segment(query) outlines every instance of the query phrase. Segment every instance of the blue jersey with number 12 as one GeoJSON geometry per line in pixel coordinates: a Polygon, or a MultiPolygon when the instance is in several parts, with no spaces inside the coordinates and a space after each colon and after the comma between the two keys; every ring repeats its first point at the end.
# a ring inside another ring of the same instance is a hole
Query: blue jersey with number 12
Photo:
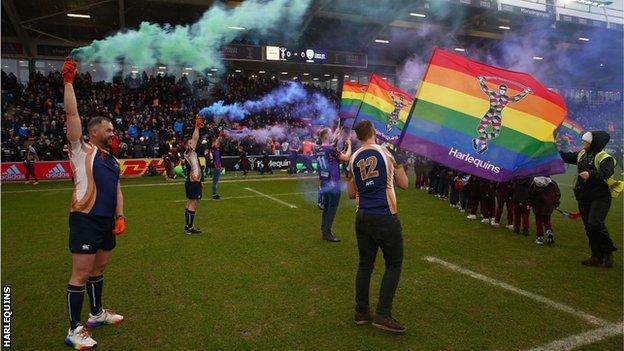
{"type": "Polygon", "coordinates": [[[384,215],[397,213],[396,199],[393,180],[396,163],[394,158],[388,150],[378,145],[366,145],[357,150],[352,156],[349,165],[349,170],[352,172],[357,190],[356,200],[359,212],[370,214],[384,215]]]}

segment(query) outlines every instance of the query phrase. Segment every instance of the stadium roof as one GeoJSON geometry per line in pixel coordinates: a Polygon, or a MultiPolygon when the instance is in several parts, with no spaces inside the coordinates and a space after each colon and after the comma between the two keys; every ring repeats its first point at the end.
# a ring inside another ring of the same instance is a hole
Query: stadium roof
{"type": "MultiPolygon", "coordinates": [[[[396,0],[382,2],[378,0],[313,0],[301,24],[297,44],[330,50],[367,53],[370,63],[397,65],[415,53],[427,53],[434,45],[451,49],[457,47],[490,50],[497,50],[504,35],[513,31],[527,31],[536,23],[535,18],[515,13],[464,5],[459,1],[436,0],[432,1],[416,0],[396,0]]],[[[135,28],[143,21],[175,24],[189,24],[198,20],[205,11],[217,1],[211,0],[75,0],[68,1],[47,0],[3,0],[2,25],[2,37],[4,42],[7,38],[15,38],[27,49],[31,41],[39,39],[51,39],[70,46],[80,46],[114,33],[123,28],[135,28]],[[68,13],[90,15],[90,18],[68,17],[68,13]]],[[[587,49],[586,43],[578,39],[587,36],[587,26],[569,23],[543,21],[551,26],[552,35],[547,38],[558,51],[568,50],[570,57],[576,57],[576,53],[587,49]]],[[[591,28],[592,32],[601,31],[600,38],[609,37],[609,44],[599,46],[594,42],[591,50],[598,51],[596,56],[611,61],[593,74],[593,79],[598,74],[605,73],[612,78],[616,73],[621,77],[622,50],[622,32],[612,30],[591,28]],[[616,71],[606,71],[605,67],[615,67],[616,71]]],[[[245,0],[230,0],[221,2],[233,8],[245,0]]],[[[263,44],[286,44],[269,38],[263,44]]],[[[549,53],[544,53],[546,60],[549,53]]]]}

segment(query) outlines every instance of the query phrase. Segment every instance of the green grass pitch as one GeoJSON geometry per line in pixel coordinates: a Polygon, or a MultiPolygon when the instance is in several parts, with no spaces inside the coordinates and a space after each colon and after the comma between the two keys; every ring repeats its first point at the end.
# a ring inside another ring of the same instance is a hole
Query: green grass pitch
{"type": "MultiPolygon", "coordinates": [[[[581,221],[572,221],[553,213],[556,245],[540,247],[534,244],[534,218],[531,214],[531,234],[528,238],[466,218],[446,202],[427,195],[422,189],[396,190],[405,243],[405,260],[392,314],[409,329],[404,335],[392,335],[369,326],[356,326],[353,322],[354,284],[357,262],[357,248],[354,232],[355,204],[343,195],[333,231],[343,242],[334,245],[320,241],[320,210],[315,207],[316,179],[260,180],[227,176],[220,186],[222,201],[209,200],[210,184],[206,184],[195,222],[205,233],[191,238],[183,233],[184,188],[182,183],[166,183],[160,178],[122,179],[128,230],[118,241],[105,275],[104,305],[126,316],[123,325],[93,330],[93,337],[104,350],[525,350],[597,328],[580,318],[421,259],[431,255],[612,322],[622,321],[623,299],[622,251],[617,252],[614,269],[584,267],[580,263],[589,253],[581,221]],[[248,187],[297,207],[293,208],[244,189],[248,187]]],[[[63,341],[68,328],[65,294],[71,263],[67,242],[70,182],[50,182],[32,186],[4,183],[2,187],[2,284],[12,287],[12,348],[19,350],[66,350],[63,341]]],[[[623,246],[622,197],[614,201],[606,223],[620,251],[623,246]]],[[[562,209],[577,210],[571,189],[573,173],[555,177],[562,189],[562,209]]],[[[623,341],[621,334],[581,348],[585,350],[621,350],[623,341]]],[[[371,289],[371,302],[375,307],[384,261],[379,253],[371,289]]],[[[86,296],[83,314],[86,320],[88,301],[86,296]]]]}

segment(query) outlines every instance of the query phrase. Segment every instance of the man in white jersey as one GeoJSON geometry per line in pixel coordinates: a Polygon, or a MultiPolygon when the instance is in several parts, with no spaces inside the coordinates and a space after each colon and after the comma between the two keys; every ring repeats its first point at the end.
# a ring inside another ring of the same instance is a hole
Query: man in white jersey
{"type": "Polygon", "coordinates": [[[202,181],[203,176],[196,150],[197,143],[199,139],[199,131],[202,126],[203,120],[200,116],[197,116],[194,131],[191,138],[186,141],[185,146],[184,159],[185,157],[187,176],[185,186],[187,201],[185,212],[185,233],[191,235],[200,234],[201,230],[193,225],[195,215],[198,203],[202,196],[202,192],[203,186],[202,181]]]}
{"type": "Polygon", "coordinates": [[[64,81],[64,108],[67,116],[66,123],[71,166],[74,176],[74,186],[69,219],[69,248],[72,255],[72,271],[68,286],[66,299],[70,323],[70,328],[64,343],[79,351],[97,347],[97,342],[92,339],[86,327],[93,328],[108,324],[118,325],[125,318],[111,310],[102,308],[103,274],[111,253],[116,245],[116,236],[125,232],[125,223],[123,207],[123,197],[119,181],[120,171],[118,161],[109,153],[114,133],[111,121],[105,117],[94,117],[88,121],[89,142],[83,141],[82,128],[73,86],[73,79],[77,71],[75,62],[67,57],[62,69],[64,81]],[[85,328],[80,322],[85,289],[91,302],[89,317],[85,328]]]}

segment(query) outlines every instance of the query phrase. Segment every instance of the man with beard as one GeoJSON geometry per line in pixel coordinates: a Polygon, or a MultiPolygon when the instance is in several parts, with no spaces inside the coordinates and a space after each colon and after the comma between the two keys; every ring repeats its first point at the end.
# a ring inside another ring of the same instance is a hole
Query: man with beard
{"type": "Polygon", "coordinates": [[[103,274],[111,253],[116,245],[116,236],[125,232],[125,222],[123,208],[123,197],[119,181],[120,169],[117,160],[110,154],[113,132],[113,125],[107,117],[94,117],[88,121],[89,143],[83,139],[81,122],[73,86],[73,79],[77,71],[75,62],[67,57],[62,69],[64,81],[64,103],[70,159],[74,173],[74,186],[69,221],[69,248],[72,255],[72,270],[66,297],[70,328],[64,343],[80,351],[98,346],[87,330],[80,322],[80,318],[86,286],[90,302],[90,313],[86,326],[93,328],[107,324],[119,324],[125,318],[111,310],[102,308],[103,274]]]}

